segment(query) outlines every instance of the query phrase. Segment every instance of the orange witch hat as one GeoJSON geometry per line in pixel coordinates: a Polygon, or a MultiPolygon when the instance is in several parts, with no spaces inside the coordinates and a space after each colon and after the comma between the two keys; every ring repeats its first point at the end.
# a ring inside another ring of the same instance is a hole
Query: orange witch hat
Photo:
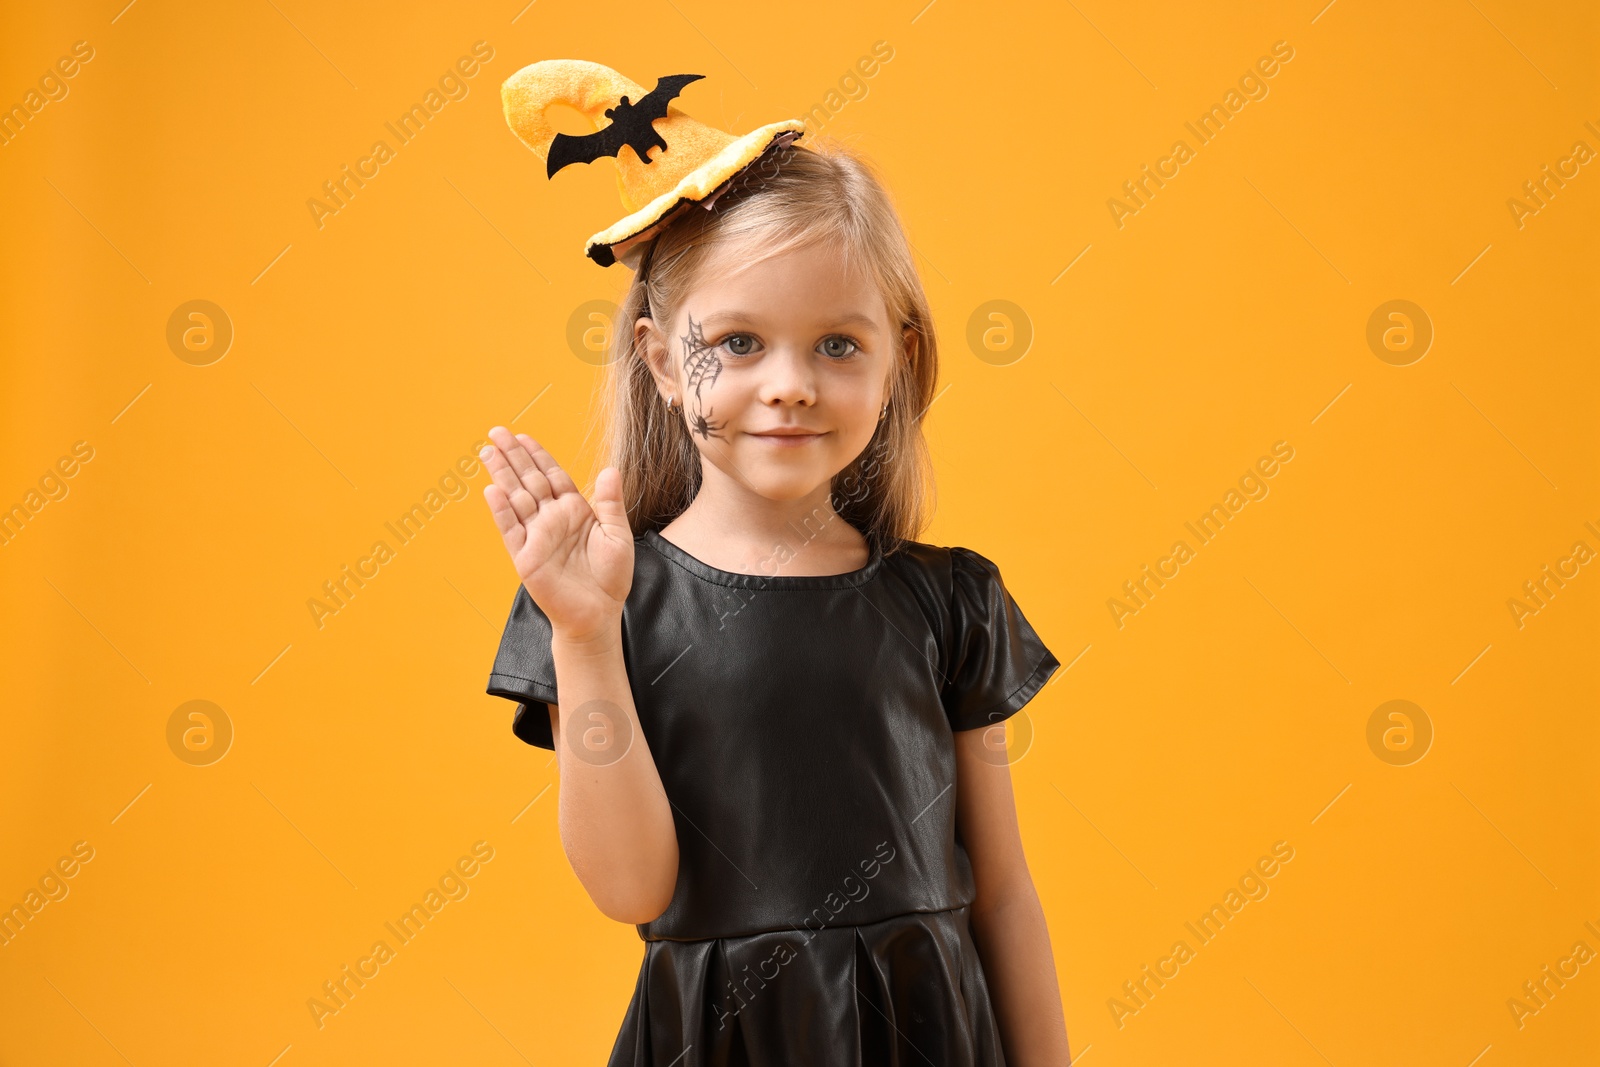
{"type": "Polygon", "coordinates": [[[509,127],[524,144],[546,161],[548,178],[569,165],[613,158],[625,217],[587,239],[586,254],[602,267],[618,262],[635,269],[649,240],[692,205],[709,208],[730,180],[770,151],[795,141],[805,130],[798,118],[772,123],[739,137],[694,120],[669,103],[686,86],[702,75],[666,75],[650,92],[606,66],[582,60],[548,60],[525,66],[501,85],[502,103],[509,127]],[[557,103],[575,108],[597,126],[595,133],[577,137],[559,133],[545,120],[545,110],[557,103]]]}

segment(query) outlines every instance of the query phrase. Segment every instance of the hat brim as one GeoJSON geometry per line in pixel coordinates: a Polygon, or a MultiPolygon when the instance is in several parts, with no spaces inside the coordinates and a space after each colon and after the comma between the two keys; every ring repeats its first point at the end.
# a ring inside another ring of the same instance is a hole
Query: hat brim
{"type": "Polygon", "coordinates": [[[635,269],[648,241],[694,204],[709,207],[730,180],[770,151],[793,142],[803,134],[805,126],[802,120],[786,120],[761,127],[733,141],[715,156],[688,174],[672,189],[588,240],[585,251],[588,256],[603,267],[618,262],[635,269]]]}

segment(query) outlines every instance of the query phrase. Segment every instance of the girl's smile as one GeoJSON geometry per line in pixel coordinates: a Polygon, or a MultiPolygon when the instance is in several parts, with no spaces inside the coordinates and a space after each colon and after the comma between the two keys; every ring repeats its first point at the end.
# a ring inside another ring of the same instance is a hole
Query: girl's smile
{"type": "Polygon", "coordinates": [[[750,432],[749,435],[779,447],[791,448],[806,445],[821,438],[823,434],[796,428],[778,429],[762,432],[750,432]]]}

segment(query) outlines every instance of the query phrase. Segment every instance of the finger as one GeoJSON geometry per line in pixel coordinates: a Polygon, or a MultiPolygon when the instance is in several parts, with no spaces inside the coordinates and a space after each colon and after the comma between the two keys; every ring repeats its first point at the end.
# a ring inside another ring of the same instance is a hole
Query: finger
{"type": "Polygon", "coordinates": [[[480,452],[480,457],[488,470],[493,483],[508,500],[518,520],[525,523],[531,520],[538,512],[538,501],[518,477],[501,451],[492,445],[480,452]]]}
{"type": "Polygon", "coordinates": [[[621,539],[632,540],[632,535],[623,499],[621,475],[617,468],[608,466],[601,471],[597,477],[591,506],[597,519],[607,533],[621,539]]]}
{"type": "Polygon", "coordinates": [[[570,492],[579,492],[578,488],[571,478],[548,451],[544,449],[529,435],[518,433],[516,437],[529,453],[534,462],[545,476],[554,494],[558,496],[570,492]]]}
{"type": "Polygon", "coordinates": [[[504,427],[493,427],[487,435],[499,448],[520,482],[533,497],[541,503],[553,498],[554,494],[547,480],[521,442],[504,427]]]}
{"type": "Polygon", "coordinates": [[[483,495],[490,509],[491,514],[509,552],[514,556],[521,550],[526,541],[526,529],[520,520],[505,493],[499,486],[492,484],[484,486],[483,495]]]}

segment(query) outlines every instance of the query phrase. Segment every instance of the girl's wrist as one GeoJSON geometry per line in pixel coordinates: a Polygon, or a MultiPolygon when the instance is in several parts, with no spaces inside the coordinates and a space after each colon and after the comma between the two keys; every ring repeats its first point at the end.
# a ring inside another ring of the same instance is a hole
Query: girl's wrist
{"type": "Polygon", "coordinates": [[[551,642],[553,654],[558,650],[582,657],[596,657],[608,655],[621,647],[621,622],[620,617],[594,630],[580,631],[554,628],[551,642]]]}

